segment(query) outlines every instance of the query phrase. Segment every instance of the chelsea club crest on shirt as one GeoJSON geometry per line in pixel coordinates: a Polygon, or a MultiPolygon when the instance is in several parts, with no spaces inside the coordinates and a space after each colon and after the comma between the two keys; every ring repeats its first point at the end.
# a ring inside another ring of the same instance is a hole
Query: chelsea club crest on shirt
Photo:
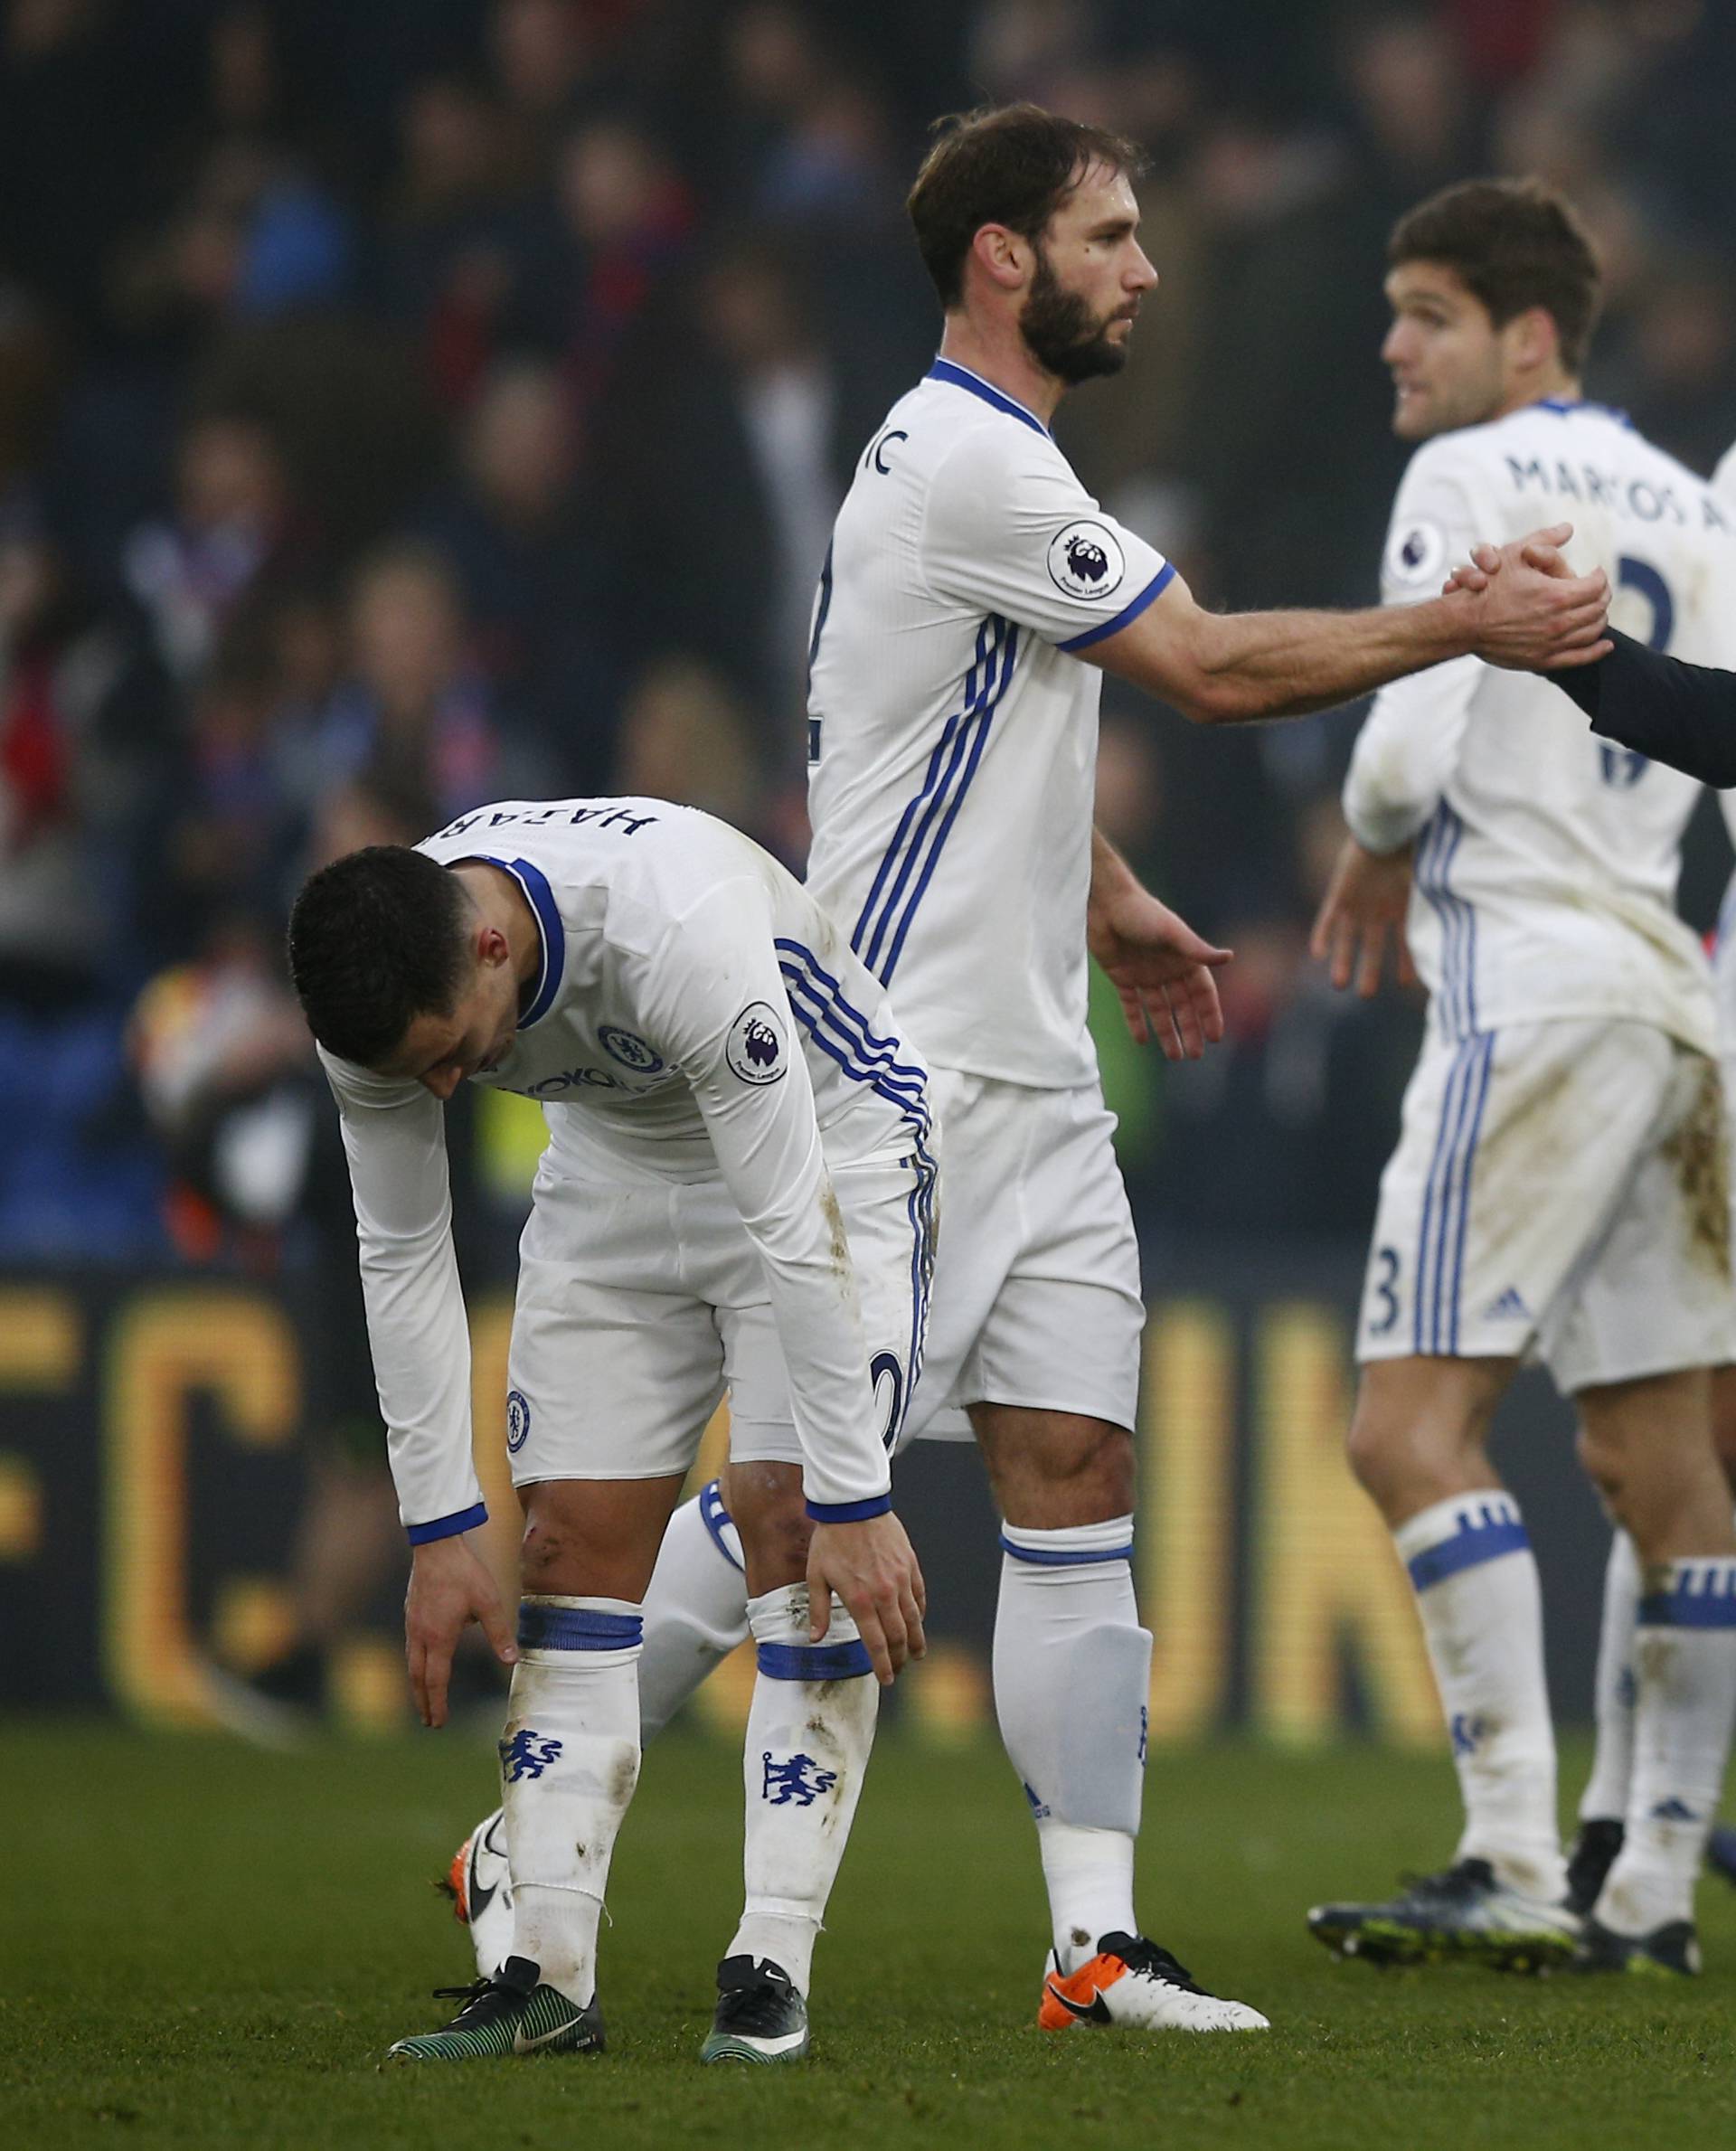
{"type": "Polygon", "coordinates": [[[599,1027],[598,1034],[599,1042],[608,1054],[618,1063],[638,1073],[651,1073],[662,1069],[665,1064],[661,1057],[648,1042],[637,1035],[613,1025],[604,1024],[599,1027]]]}
{"type": "Polygon", "coordinates": [[[1125,557],[1118,541],[1104,524],[1088,519],[1068,524],[1052,538],[1047,553],[1048,571],[1057,588],[1069,596],[1089,599],[1109,596],[1118,588],[1126,574],[1125,557]]]}

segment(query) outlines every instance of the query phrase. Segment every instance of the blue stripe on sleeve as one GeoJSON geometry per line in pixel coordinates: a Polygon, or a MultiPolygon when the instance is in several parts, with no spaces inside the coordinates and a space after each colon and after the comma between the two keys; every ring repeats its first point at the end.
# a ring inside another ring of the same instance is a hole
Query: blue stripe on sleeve
{"type": "Polygon", "coordinates": [[[413,1546],[428,1543],[476,1528],[487,1521],[486,1506],[479,1501],[470,1508],[441,1518],[406,1527],[409,1542],[413,1546]]]}
{"type": "Polygon", "coordinates": [[[808,1517],[816,1523],[831,1524],[871,1519],[889,1513],[892,1505],[889,1492],[882,1495],[848,1503],[826,1504],[807,1501],[806,1507],[808,1517]]]}
{"type": "Polygon", "coordinates": [[[1055,646],[1063,653],[1075,654],[1119,631],[1144,612],[1165,589],[1176,574],[1173,563],[1166,562],[1150,582],[1115,617],[1055,646]]]}

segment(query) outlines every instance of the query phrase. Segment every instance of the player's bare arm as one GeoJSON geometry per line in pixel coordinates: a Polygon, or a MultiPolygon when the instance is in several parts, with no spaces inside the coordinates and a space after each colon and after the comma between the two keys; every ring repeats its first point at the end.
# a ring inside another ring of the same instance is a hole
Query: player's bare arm
{"type": "Polygon", "coordinates": [[[1087,935],[1090,952],[1116,987],[1131,1036],[1141,1044],[1156,1040],[1169,1061],[1200,1060],[1207,1045],[1222,1039],[1224,1025],[1214,971],[1231,960],[1231,952],[1211,945],[1144,887],[1106,836],[1094,828],[1087,935]]]}
{"type": "Polygon", "coordinates": [[[1414,847],[1410,843],[1385,855],[1373,853],[1353,837],[1345,838],[1312,929],[1310,947],[1315,959],[1328,962],[1331,983],[1341,990],[1352,985],[1363,998],[1373,998],[1379,990],[1389,945],[1393,952],[1395,977],[1400,985],[1414,985],[1416,976],[1406,937],[1405,922],[1410,892],[1414,847]]]}
{"type": "Polygon", "coordinates": [[[1468,654],[1506,669],[1553,671],[1596,662],[1611,649],[1606,632],[1609,587],[1600,570],[1585,578],[1565,578],[1524,558],[1526,546],[1560,547],[1571,535],[1571,526],[1558,525],[1504,549],[1505,570],[1478,590],[1455,588],[1429,604],[1339,613],[1293,611],[1217,615],[1198,606],[1179,576],[1136,620],[1080,655],[1167,702],[1197,722],[1231,722],[1302,714],[1328,708],[1435,664],[1468,654]]]}
{"type": "Polygon", "coordinates": [[[808,1552],[807,1577],[811,1608],[811,1639],[822,1641],[830,1625],[830,1595],[835,1592],[854,1619],[881,1684],[890,1686],[908,1659],[925,1656],[926,1589],[915,1552],[899,1519],[889,1512],[874,1518],[816,1525],[808,1552]]]}
{"type": "Polygon", "coordinates": [[[449,1676],[454,1652],[464,1628],[473,1621],[479,1624],[501,1663],[514,1665],[518,1656],[508,1618],[490,1574],[462,1533],[416,1547],[405,1601],[406,1656],[413,1697],[423,1725],[438,1729],[447,1722],[449,1676]]]}

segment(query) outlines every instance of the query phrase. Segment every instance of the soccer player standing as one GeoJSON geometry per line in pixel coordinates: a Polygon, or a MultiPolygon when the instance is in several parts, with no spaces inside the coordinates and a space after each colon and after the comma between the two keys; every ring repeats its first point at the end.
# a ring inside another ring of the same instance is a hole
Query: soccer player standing
{"type": "MultiPolygon", "coordinates": [[[[1409,1567],[1451,1736],[1467,1817],[1454,1864],[1386,1902],[1316,1907],[1312,1929],[1340,1951],[1410,1962],[1466,1954],[1500,1964],[1696,1968],[1692,1892],[1736,1715],[1736,1537],[1711,1437],[1708,1370],[1733,1349],[1723,1114],[1711,985],[1701,949],[1673,910],[1680,836],[1697,792],[1691,780],[1589,735],[1568,704],[1542,683],[1467,660],[1383,691],[1358,741],[1344,797],[1351,834],[1315,929],[1337,985],[1376,990],[1389,938],[1429,988],[1429,1024],[1376,1218],[1357,1340],[1363,1368],[1349,1454],[1409,1567]],[[1488,1422],[1514,1373],[1539,1357],[1579,1409],[1580,1459],[1639,1556],[1644,1647],[1633,1656],[1632,1770],[1621,1788],[1594,1788],[1587,1812],[1624,1821],[1619,1856],[1577,1860],[1572,1894],[1560,1845],[1537,1572],[1521,1515],[1486,1453],[1488,1422]]],[[[1728,662],[1736,523],[1703,484],[1613,412],[1581,401],[1579,381],[1599,298],[1597,260],[1566,203],[1533,184],[1473,183],[1436,196],[1400,222],[1389,250],[1396,431],[1420,445],[1399,493],[1384,559],[1384,592],[1395,609],[1432,597],[1451,561],[1547,513],[1571,512],[1579,560],[1602,563],[1646,642],[1728,662]]]]}
{"type": "Polygon", "coordinates": [[[412,1562],[405,1623],[411,1683],[426,1723],[442,1723],[453,1645],[473,1618],[515,1669],[500,1761],[514,1882],[512,1954],[486,1970],[451,2025],[392,2049],[407,2060],[600,2048],[596,1947],[610,1854],[639,1770],[642,1606],[665,1525],[720,1392],[728,1383],[749,1623],[759,1654],[746,1740],[746,1910],[719,1975],[718,2012],[703,2060],[790,2061],[806,2052],[810,1958],[866,1769],[882,1682],[921,1646],[922,1578],[889,1501],[889,1459],[921,1359],[932,1252],[935,1166],[924,1066],[896,1028],[884,995],[800,886],[758,846],[708,816],[652,799],[506,803],[469,813],[417,848],[378,846],[343,857],[308,880],[291,917],[290,967],[339,1104],[355,1201],[369,1335],[412,1562]],[[441,1104],[467,1079],[542,1100],[551,1129],[524,1235],[508,1371],[507,1449],[527,1514],[516,1649],[489,1577],[466,1535],[486,1519],[471,1452],[468,1337],[451,1239],[441,1104]],[[804,1496],[813,1537],[788,1526],[804,1496]]]}
{"type": "Polygon", "coordinates": [[[867,443],[835,528],[812,621],[810,719],[811,890],[925,1038],[948,1142],[946,1227],[920,1420],[963,1407],[983,1451],[1005,1526],[993,1675],[1001,1730],[1036,1821],[1053,1932],[1041,2022],[1226,2029],[1263,2025],[1256,2011],[1202,1994],[1168,1954],[1140,1936],[1133,1894],[1151,1637],[1139,1625],[1131,1579],[1135,1409],[1142,1313],[1137,1243],[1085,1024],[1087,940],[1118,986],[1137,1035],[1159,1027],[1178,1052],[1218,1029],[1212,950],[1147,893],[1090,825],[1100,668],[1113,671],[1203,722],[1273,716],[1327,706],[1405,673],[1473,651],[1496,664],[1574,662],[1602,648],[1603,579],[1579,584],[1577,605],[1551,609],[1511,560],[1486,595],[1508,585],[1508,609],[1480,615],[1450,599],[1405,611],[1214,617],[1197,607],[1173,567],[1087,495],[1047,429],[1068,388],[1118,369],[1155,272],[1137,241],[1138,153],[1110,135],[1023,105],[945,123],[913,186],[909,213],[946,316],[939,357],[867,443]]]}

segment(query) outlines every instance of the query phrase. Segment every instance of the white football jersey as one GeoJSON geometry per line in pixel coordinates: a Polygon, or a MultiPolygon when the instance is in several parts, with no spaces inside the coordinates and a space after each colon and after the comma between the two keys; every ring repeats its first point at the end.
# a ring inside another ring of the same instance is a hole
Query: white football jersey
{"type": "MultiPolygon", "coordinates": [[[[539,1099],[552,1133],[540,1174],[592,1183],[724,1180],[762,1260],[785,1359],[810,1502],[829,1508],[879,1499],[889,1486],[853,1273],[827,1167],[895,1156],[927,1157],[926,1068],[897,1027],[885,996],[802,885],[749,838],[700,811],[649,798],[500,803],[463,816],[417,848],[443,863],[481,859],[511,875],[536,916],[541,967],[509,1052],[471,1080],[539,1099]]],[[[417,1082],[382,1077],[322,1054],[339,1106],[356,1203],[364,1294],[376,1374],[401,1505],[413,1540],[442,1535],[481,1501],[471,1459],[467,1335],[451,1241],[442,1105],[417,1082]]]]}
{"type": "MultiPolygon", "coordinates": [[[[1652,1023],[1701,1052],[1713,1050],[1713,1021],[1706,964],[1696,938],[1674,911],[1680,840],[1700,788],[1694,779],[1592,735],[1577,706],[1546,680],[1465,657],[1383,688],[1357,741],[1344,792],[1345,816],[1358,839],[1379,853],[1418,841],[1407,931],[1437,1027],[1456,1039],[1519,1022],[1605,1015],[1652,1023]]],[[[1601,565],[1613,589],[1612,621],[1637,638],[1696,663],[1736,664],[1736,518],[1692,472],[1647,442],[1618,411],[1550,398],[1489,423],[1439,436],[1418,449],[1398,494],[1383,562],[1383,594],[1390,603],[1420,602],[1438,594],[1447,571],[1478,542],[1505,542],[1557,521],[1575,526],[1569,557],[1579,572],[1601,565]]]]}
{"type": "MultiPolygon", "coordinates": [[[[1736,1118],[1736,1086],[1731,1080],[1736,1071],[1736,873],[1732,873],[1721,904],[1712,961],[1722,1052],[1725,1057],[1726,1104],[1736,1118]]],[[[1736,514],[1736,446],[1720,460],[1711,482],[1722,503],[1736,514]]],[[[1732,848],[1736,848],[1736,790],[1720,790],[1718,798],[1732,848]]]]}
{"type": "Polygon", "coordinates": [[[1125,625],[1161,593],[1174,571],[1158,553],[1101,512],[1036,416],[968,370],[943,359],[894,406],[864,452],[836,522],[816,604],[810,651],[810,886],[941,1065],[1038,1087],[1068,1087],[1094,1080],[1097,1064],[1086,1026],[1085,912],[1089,889],[1100,673],[1077,654],[1125,625]]]}

